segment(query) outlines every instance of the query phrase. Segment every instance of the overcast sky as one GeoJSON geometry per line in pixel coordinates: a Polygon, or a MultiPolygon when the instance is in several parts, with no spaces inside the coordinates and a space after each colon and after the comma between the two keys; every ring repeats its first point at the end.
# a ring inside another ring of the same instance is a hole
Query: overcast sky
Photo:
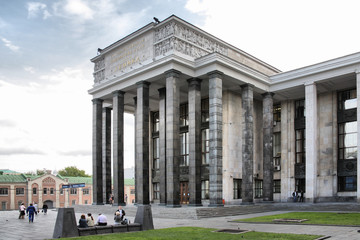
{"type": "MultiPolygon", "coordinates": [[[[171,0],[70,0],[16,1],[0,0],[0,169],[9,169],[22,172],[45,168],[55,170],[74,165],[90,174],[92,170],[91,146],[92,142],[92,106],[91,97],[87,92],[93,85],[93,64],[88,60],[96,55],[97,48],[103,48],[131,33],[151,22],[154,16],[162,20],[174,14],[279,69],[286,71],[360,51],[360,23],[359,18],[360,0],[344,0],[340,1],[322,0],[302,1],[276,0],[171,0]]],[[[125,138],[130,140],[125,142],[125,167],[134,166],[133,147],[133,120],[131,115],[126,115],[125,138]]]]}

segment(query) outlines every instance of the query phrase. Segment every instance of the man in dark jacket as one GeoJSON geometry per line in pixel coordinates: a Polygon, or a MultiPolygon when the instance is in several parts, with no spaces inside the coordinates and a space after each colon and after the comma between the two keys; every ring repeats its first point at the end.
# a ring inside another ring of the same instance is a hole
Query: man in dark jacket
{"type": "Polygon", "coordinates": [[[31,221],[32,223],[34,219],[34,215],[36,210],[32,203],[30,203],[30,205],[26,210],[26,212],[29,216],[29,224],[31,221]]]}

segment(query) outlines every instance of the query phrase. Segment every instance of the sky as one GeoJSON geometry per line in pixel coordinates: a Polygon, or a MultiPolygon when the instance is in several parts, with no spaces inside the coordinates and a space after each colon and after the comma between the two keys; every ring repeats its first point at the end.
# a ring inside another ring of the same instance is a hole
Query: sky
{"type": "MultiPolygon", "coordinates": [[[[248,53],[283,71],[295,69],[360,51],[360,25],[359,17],[360,0],[271,0],[151,0],[52,0],[32,1],[16,0],[12,1],[0,0],[0,169],[9,169],[21,172],[29,172],[41,169],[59,170],[69,166],[75,166],[92,174],[92,98],[87,91],[93,87],[93,65],[90,61],[96,54],[98,48],[104,48],[109,45],[153,21],[153,17],[157,17],[160,21],[173,14],[248,53]]],[[[133,115],[125,114],[125,144],[125,168],[134,166],[133,115]]]]}

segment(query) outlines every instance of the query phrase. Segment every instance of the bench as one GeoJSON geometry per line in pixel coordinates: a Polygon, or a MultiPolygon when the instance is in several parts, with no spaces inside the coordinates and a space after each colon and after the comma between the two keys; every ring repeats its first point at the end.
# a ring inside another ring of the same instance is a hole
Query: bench
{"type": "Polygon", "coordinates": [[[128,232],[141,231],[142,229],[141,224],[137,223],[130,223],[132,224],[122,225],[112,225],[102,226],[98,226],[83,228],[78,228],[79,236],[84,236],[102,234],[117,233],[124,232],[128,232]]]}

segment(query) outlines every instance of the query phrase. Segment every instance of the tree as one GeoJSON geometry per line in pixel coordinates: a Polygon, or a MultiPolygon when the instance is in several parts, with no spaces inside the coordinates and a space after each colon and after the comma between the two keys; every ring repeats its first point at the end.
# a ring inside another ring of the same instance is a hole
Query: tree
{"type": "Polygon", "coordinates": [[[74,166],[68,166],[70,167],[65,167],[65,168],[58,171],[58,174],[62,175],[60,176],[77,177],[90,177],[90,175],[87,175],[84,170],[81,170],[74,166]]]}

